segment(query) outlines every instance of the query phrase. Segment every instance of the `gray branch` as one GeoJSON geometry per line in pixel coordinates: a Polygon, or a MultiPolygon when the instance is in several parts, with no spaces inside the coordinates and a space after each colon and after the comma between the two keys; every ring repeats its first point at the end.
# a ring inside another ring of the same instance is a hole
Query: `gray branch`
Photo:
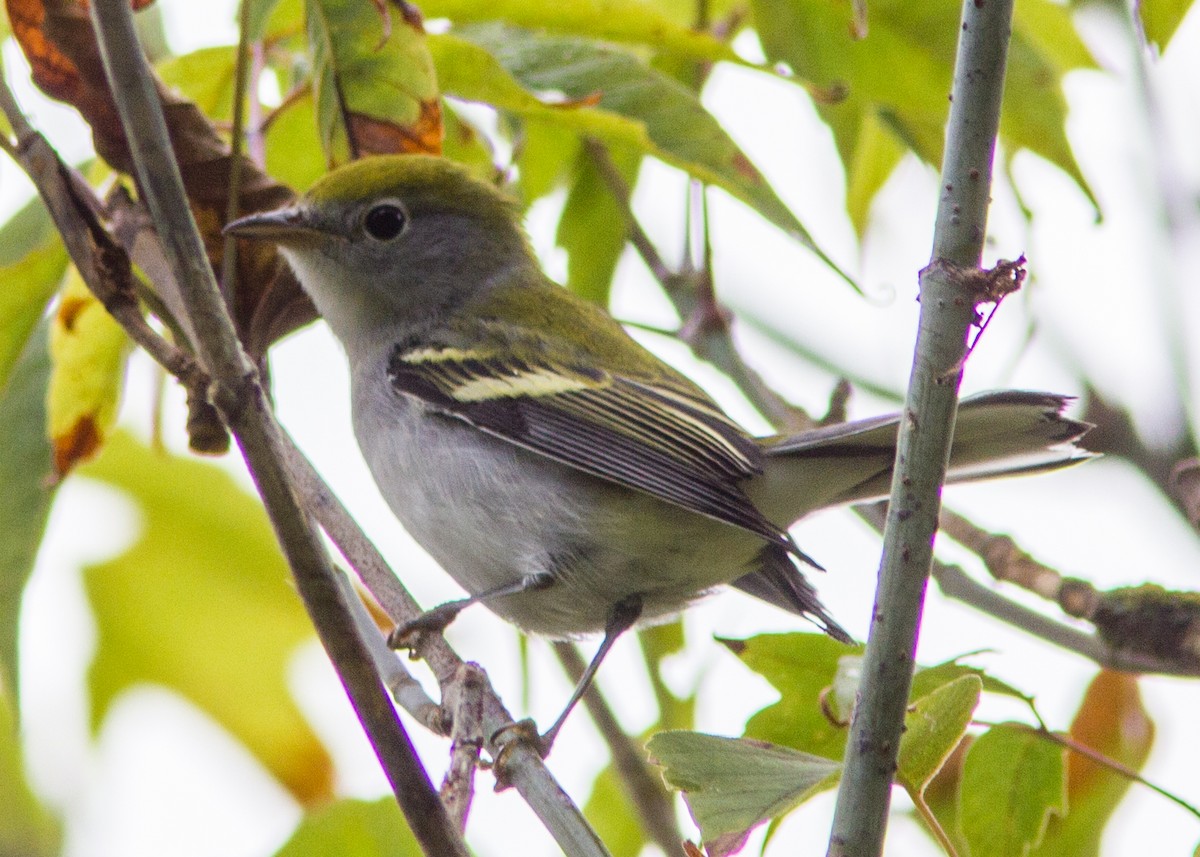
{"type": "Polygon", "coordinates": [[[1013,0],[964,0],[932,257],[920,280],[921,311],[915,355],[901,425],[879,579],[858,702],[851,727],[828,852],[831,857],[872,857],[881,853],[887,823],[893,777],[909,690],[940,502],[957,409],[959,380],[977,305],[988,297],[977,289],[1011,21],[1013,0]]]}
{"type": "Polygon", "coordinates": [[[311,518],[298,507],[287,473],[282,437],[254,368],[241,347],[208,263],[182,184],[159,99],[139,44],[126,0],[94,0],[91,12],[107,75],[135,161],[140,186],[196,332],[198,356],[214,381],[210,396],[237,439],[317,632],[339,675],[412,830],[427,854],[468,856],[464,841],[449,819],[377,675],[311,518]]]}

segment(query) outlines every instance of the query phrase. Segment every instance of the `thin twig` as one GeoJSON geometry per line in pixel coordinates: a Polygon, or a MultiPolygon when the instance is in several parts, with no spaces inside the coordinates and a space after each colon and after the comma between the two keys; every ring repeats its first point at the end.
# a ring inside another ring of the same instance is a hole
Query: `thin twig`
{"type": "Polygon", "coordinates": [[[451,740],[451,759],[440,790],[442,800],[455,823],[464,831],[474,792],[474,777],[479,764],[479,755],[484,743],[483,726],[483,697],[486,686],[486,676],[478,665],[469,663],[461,666],[451,688],[454,692],[446,697],[446,708],[450,710],[452,723],[451,740]]]}
{"type": "MultiPolygon", "coordinates": [[[[234,95],[230,144],[230,166],[229,189],[225,214],[225,223],[231,222],[241,214],[242,155],[245,121],[245,109],[250,61],[248,38],[251,5],[250,0],[240,0],[239,15],[239,35],[234,73],[234,95]]],[[[232,308],[237,288],[237,238],[231,234],[223,236],[220,287],[227,306],[232,308]]]]}
{"type": "Polygon", "coordinates": [[[338,673],[413,832],[427,854],[468,855],[459,831],[450,821],[378,677],[311,520],[296,504],[285,466],[281,435],[251,363],[241,347],[207,261],[183,188],[162,109],[136,35],[131,12],[126,0],[93,0],[91,14],[109,83],[133,154],[142,192],[156,225],[196,329],[198,354],[214,378],[213,400],[237,438],[317,632],[338,673]]]}
{"type": "Polygon", "coordinates": [[[828,852],[831,857],[872,857],[882,852],[898,750],[910,688],[921,615],[932,558],[932,545],[952,438],[968,334],[983,296],[972,291],[981,260],[1012,15],[1013,0],[964,1],[954,77],[932,257],[920,280],[921,311],[916,348],[900,430],[878,586],[862,673],[863,679],[849,734],[828,852]]]}
{"type": "Polygon", "coordinates": [[[0,106],[17,136],[15,145],[5,139],[4,148],[29,176],[40,193],[73,261],[88,287],[111,315],[120,323],[132,340],[189,389],[205,389],[208,377],[191,355],[163,339],[148,324],[142,314],[135,293],[134,278],[126,255],[112,240],[95,215],[102,205],[77,172],[63,163],[46,139],[29,124],[16,102],[0,70],[0,106]]]}
{"type": "MultiPolygon", "coordinates": [[[[606,857],[608,853],[579,809],[547,770],[543,761],[531,745],[523,743],[500,745],[495,738],[503,728],[512,724],[514,718],[488,683],[482,690],[484,736],[486,749],[493,759],[504,757],[504,781],[518,791],[567,855],[606,857]]],[[[393,621],[398,624],[417,618],[423,612],[374,545],[305,457],[284,436],[288,444],[287,463],[297,490],[309,510],[358,574],[366,587],[393,621]]],[[[444,695],[462,675],[463,662],[440,635],[422,634],[415,653],[431,667],[444,695]]],[[[434,726],[435,730],[445,734],[445,728],[434,726]]],[[[400,704],[405,705],[405,698],[397,698],[400,704]]],[[[419,711],[408,710],[420,718],[419,711]]]]}
{"type": "Polygon", "coordinates": [[[637,220],[632,214],[631,205],[631,190],[604,146],[596,140],[584,137],[583,148],[612,194],[625,214],[629,239],[651,272],[664,288],[671,288],[676,276],[666,264],[637,220]]]}
{"type": "MultiPolygon", "coordinates": [[[[931,574],[943,594],[1059,647],[1088,659],[1105,668],[1129,673],[1173,675],[1188,677],[1200,675],[1195,668],[1169,659],[1160,659],[1144,654],[1116,651],[1096,635],[1065,624],[1009,599],[993,588],[978,582],[960,567],[942,562],[934,558],[931,574]]],[[[855,512],[878,532],[883,532],[886,515],[883,503],[854,507],[855,512]]]]}
{"type": "MultiPolygon", "coordinates": [[[[673,334],[692,349],[696,356],[712,363],[728,375],[755,407],[771,421],[795,429],[812,427],[813,422],[801,411],[778,396],[741,358],[731,339],[728,313],[719,306],[715,298],[711,273],[712,251],[708,230],[706,201],[702,191],[699,195],[701,227],[703,231],[703,243],[698,269],[691,258],[691,230],[690,222],[685,257],[693,269],[685,273],[677,273],[667,266],[632,211],[630,189],[603,145],[589,138],[583,142],[586,151],[625,217],[630,242],[686,322],[684,329],[673,334]]],[[[689,222],[693,215],[689,205],[689,222]]]]}

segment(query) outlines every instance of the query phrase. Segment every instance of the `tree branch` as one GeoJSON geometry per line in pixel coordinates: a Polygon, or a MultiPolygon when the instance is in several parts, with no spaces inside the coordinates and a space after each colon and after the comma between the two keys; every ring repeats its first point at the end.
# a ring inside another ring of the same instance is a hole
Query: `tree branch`
{"type": "MultiPolygon", "coordinates": [[[[1172,675],[1194,677],[1200,674],[1194,666],[1170,659],[1158,658],[1142,653],[1115,650],[1097,635],[1063,623],[1005,597],[1002,593],[976,580],[960,567],[933,559],[932,576],[943,594],[1066,650],[1082,656],[1105,668],[1132,673],[1172,675]]],[[[885,503],[855,506],[855,512],[878,532],[883,533],[886,520],[885,503]]],[[[943,509],[942,520],[948,514],[943,509]]]]}
{"type": "MultiPolygon", "coordinates": [[[[518,791],[566,854],[577,857],[608,857],[607,851],[579,809],[546,768],[543,760],[529,743],[517,741],[504,745],[496,739],[515,720],[482,674],[482,721],[485,747],[493,759],[503,759],[503,768],[496,776],[518,791]]],[[[417,618],[422,612],[377,549],[304,456],[290,446],[287,464],[304,503],[391,619],[398,624],[417,618]]],[[[462,679],[464,663],[440,635],[422,634],[415,653],[431,667],[445,697],[454,683],[462,679]]],[[[416,708],[408,708],[408,697],[396,697],[415,716],[443,735],[449,730],[445,723],[431,724],[421,700],[416,698],[416,708]]]]}
{"type": "Polygon", "coordinates": [[[196,351],[213,378],[212,399],[237,439],[317,632],[335,667],[414,834],[427,854],[467,856],[466,845],[447,815],[377,675],[311,520],[297,505],[287,474],[282,438],[252,364],[242,350],[211,271],[185,195],[161,107],[134,29],[131,11],[126,0],[94,0],[91,13],[107,76],[134,158],[141,188],[197,334],[196,351]]]}
{"type": "MultiPolygon", "coordinates": [[[[119,255],[121,247],[112,247],[112,238],[86,214],[103,207],[88,185],[60,159],[42,136],[29,125],[0,76],[0,106],[19,136],[15,145],[6,140],[4,146],[30,176],[68,244],[68,251],[87,284],[134,340],[167,371],[201,397],[206,396],[210,378],[190,354],[162,337],[147,325],[135,301],[105,301],[108,291],[133,292],[133,284],[112,280],[112,271],[132,276],[128,266],[109,266],[109,276],[102,276],[94,257],[104,245],[119,255]]],[[[287,438],[288,463],[292,480],[304,502],[394,622],[408,621],[422,612],[375,548],[304,457],[287,438]]],[[[509,780],[526,799],[562,847],[571,854],[606,855],[580,811],[557,784],[536,753],[515,749],[509,753],[509,780]]],[[[383,680],[399,704],[434,732],[445,735],[449,729],[440,710],[406,671],[368,618],[358,624],[383,680]]],[[[418,652],[432,666],[444,693],[461,673],[462,661],[440,637],[425,636],[418,652]]],[[[487,735],[514,720],[489,686],[484,689],[487,735]]],[[[124,236],[146,253],[165,256],[157,235],[141,229],[138,237],[124,236]]],[[[358,597],[348,589],[347,602],[362,611],[358,597]]],[[[158,277],[172,277],[163,257],[158,277]]],[[[488,751],[497,755],[501,749],[492,743],[488,751]]]]}
{"type": "Polygon", "coordinates": [[[1012,0],[964,0],[955,70],[932,258],[920,279],[921,312],[914,360],[900,431],[880,573],[858,701],[850,730],[828,852],[832,856],[870,857],[881,853],[887,823],[893,776],[911,681],[923,602],[932,560],[932,546],[957,409],[958,391],[969,331],[976,317],[976,306],[989,298],[975,290],[986,225],[995,138],[998,127],[1012,12],[1012,0]]]}
{"type": "MultiPolygon", "coordinates": [[[[650,770],[645,750],[635,738],[624,731],[594,682],[584,694],[582,701],[598,730],[608,746],[614,769],[644,829],[667,856],[679,853],[684,838],[676,823],[674,805],[661,777],[650,770]]],[[[573,683],[577,683],[586,669],[586,663],[575,646],[567,642],[555,642],[553,646],[555,653],[573,683]]]]}

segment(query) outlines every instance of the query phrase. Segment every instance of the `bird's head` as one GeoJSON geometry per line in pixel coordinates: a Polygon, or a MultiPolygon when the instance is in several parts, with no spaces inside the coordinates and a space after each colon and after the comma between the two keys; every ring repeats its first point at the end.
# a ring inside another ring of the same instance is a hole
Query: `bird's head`
{"type": "Polygon", "coordinates": [[[426,316],[436,316],[488,287],[538,269],[522,227],[519,204],[497,187],[473,177],[465,168],[442,158],[420,155],[368,157],[332,171],[298,199],[283,208],[252,214],[230,223],[225,231],[239,237],[275,242],[336,334],[346,342],[348,332],[360,328],[369,318],[419,322],[426,316]]]}

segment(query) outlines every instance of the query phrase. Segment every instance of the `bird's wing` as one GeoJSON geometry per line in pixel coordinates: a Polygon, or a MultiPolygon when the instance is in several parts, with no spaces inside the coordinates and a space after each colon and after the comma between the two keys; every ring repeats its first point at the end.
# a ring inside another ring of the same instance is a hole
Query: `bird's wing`
{"type": "Polygon", "coordinates": [[[710,401],[684,381],[671,376],[660,379],[631,377],[572,362],[569,348],[557,354],[543,340],[524,348],[487,348],[484,336],[468,347],[423,343],[397,347],[388,366],[393,389],[422,401],[431,410],[463,421],[489,434],[611,482],[646,493],[683,508],[744,529],[799,554],[789,535],[765,518],[740,488],[742,480],[761,472],[761,453],[756,443],[710,401]]]}

